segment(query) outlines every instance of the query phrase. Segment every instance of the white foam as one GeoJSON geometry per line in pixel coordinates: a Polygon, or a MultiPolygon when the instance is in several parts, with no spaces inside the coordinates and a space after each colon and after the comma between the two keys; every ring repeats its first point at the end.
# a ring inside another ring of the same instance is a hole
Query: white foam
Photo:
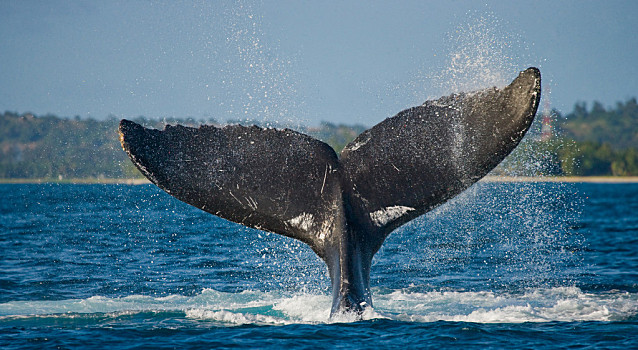
{"type": "Polygon", "coordinates": [[[256,324],[268,324],[273,325],[290,323],[284,319],[260,314],[251,314],[238,312],[234,312],[226,310],[213,311],[204,309],[194,309],[185,311],[188,318],[202,320],[215,321],[226,324],[233,325],[256,324]]]}
{"type": "Polygon", "coordinates": [[[323,323],[328,321],[331,304],[331,298],[326,295],[321,295],[303,294],[301,295],[295,295],[291,297],[282,298],[274,304],[273,309],[280,311],[286,315],[292,320],[295,320],[302,323],[323,323]]]}
{"type": "MultiPolygon", "coordinates": [[[[612,291],[605,293],[586,293],[575,287],[562,287],[558,288],[535,289],[519,294],[484,292],[451,291],[411,292],[403,290],[395,290],[388,293],[374,292],[375,308],[366,309],[362,319],[387,318],[400,321],[419,322],[454,321],[482,323],[497,323],[599,321],[625,320],[638,316],[638,293],[612,291]]],[[[281,325],[286,324],[309,324],[358,321],[357,316],[350,314],[336,315],[330,319],[331,299],[329,295],[306,293],[289,294],[278,292],[246,291],[239,293],[227,293],[206,289],[194,296],[171,295],[164,297],[134,295],[121,298],[111,298],[96,296],[88,298],[51,301],[13,301],[0,304],[0,319],[10,319],[36,317],[71,318],[99,316],[104,317],[116,317],[146,312],[177,312],[178,317],[201,321],[208,321],[230,326],[249,324],[281,325]]]]}
{"type": "Polygon", "coordinates": [[[585,293],[574,287],[536,289],[520,295],[506,294],[498,294],[491,292],[444,292],[410,293],[398,291],[377,298],[376,307],[395,314],[394,319],[417,322],[454,321],[485,323],[513,323],[561,321],[565,322],[580,321],[610,321],[634,317],[638,311],[638,294],[622,293],[618,292],[599,294],[585,293]]]}

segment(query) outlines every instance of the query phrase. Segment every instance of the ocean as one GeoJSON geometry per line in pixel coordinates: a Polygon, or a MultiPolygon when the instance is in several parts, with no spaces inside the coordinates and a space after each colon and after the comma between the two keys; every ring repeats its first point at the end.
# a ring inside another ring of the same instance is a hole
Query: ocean
{"type": "Polygon", "coordinates": [[[374,306],[360,321],[350,317],[329,318],[331,303],[329,280],[325,266],[309,248],[295,240],[231,223],[184,204],[151,185],[0,184],[0,349],[82,348],[160,349],[189,348],[398,348],[515,348],[519,349],[594,348],[625,349],[638,347],[638,184],[551,183],[539,182],[480,182],[456,198],[393,232],[373,261],[371,280],[374,306]]]}

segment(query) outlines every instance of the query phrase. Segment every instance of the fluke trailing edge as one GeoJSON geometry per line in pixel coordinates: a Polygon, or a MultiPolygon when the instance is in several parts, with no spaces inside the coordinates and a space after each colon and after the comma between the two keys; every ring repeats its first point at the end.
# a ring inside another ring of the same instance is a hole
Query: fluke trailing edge
{"type": "Polygon", "coordinates": [[[362,133],[343,150],[340,159],[330,146],[309,136],[288,129],[280,130],[234,125],[221,128],[206,126],[195,128],[168,125],[163,131],[145,128],[130,121],[122,120],[119,129],[122,146],[136,166],[157,186],[182,201],[222,218],[251,227],[295,238],[309,245],[328,266],[333,292],[332,314],[344,311],[360,312],[372,303],[369,281],[371,260],[386,238],[394,229],[423,214],[463,191],[488,173],[514,149],[531,125],[540,99],[540,71],[534,67],[522,72],[510,85],[502,89],[492,88],[475,92],[454,94],[405,110],[362,133]]]}

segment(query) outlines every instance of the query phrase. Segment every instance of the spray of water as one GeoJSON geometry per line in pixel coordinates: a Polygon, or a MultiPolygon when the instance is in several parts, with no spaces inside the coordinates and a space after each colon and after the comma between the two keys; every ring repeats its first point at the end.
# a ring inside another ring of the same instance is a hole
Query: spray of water
{"type": "MultiPolygon", "coordinates": [[[[559,291],[572,286],[580,265],[579,251],[583,241],[569,228],[580,208],[573,190],[567,184],[507,183],[481,182],[451,201],[393,233],[375,258],[372,274],[375,295],[378,309],[400,314],[399,320],[414,316],[422,320],[448,319],[453,320],[501,320],[508,319],[531,320],[518,315],[529,311],[529,306],[517,304],[536,299],[535,290],[559,291]],[[471,302],[482,295],[494,312],[472,318],[467,315],[484,306],[471,302]],[[467,307],[463,310],[436,313],[437,307],[462,302],[467,307]],[[502,304],[512,310],[500,315],[502,304]]],[[[244,294],[232,296],[241,298],[251,290],[259,290],[259,305],[279,312],[286,320],[326,321],[329,305],[329,284],[325,266],[304,244],[276,235],[242,228],[232,234],[244,237],[247,249],[258,254],[241,262],[250,273],[244,294]],[[271,290],[288,291],[293,295],[272,296],[271,290]]],[[[228,102],[228,114],[244,120],[253,119],[285,121],[292,117],[291,110],[298,110],[293,81],[287,72],[290,62],[276,57],[273,45],[265,43],[259,17],[250,6],[244,5],[229,9],[226,46],[234,51],[235,59],[226,61],[224,84],[232,91],[240,86],[242,94],[222,99],[228,102]]],[[[450,46],[447,66],[429,77],[429,90],[412,84],[414,95],[427,96],[423,91],[433,91],[434,97],[454,92],[474,90],[507,84],[522,66],[510,52],[518,43],[502,29],[502,23],[491,15],[472,18],[449,35],[450,46]]],[[[222,301],[216,306],[187,305],[188,317],[243,323],[268,322],[243,310],[257,305],[252,302],[236,301],[229,305],[222,301]]],[[[517,155],[517,169],[528,167],[537,150],[526,147],[525,152],[517,155]]],[[[462,144],[464,131],[459,127],[457,141],[462,144]]],[[[513,168],[503,168],[501,174],[513,175],[513,168]]],[[[547,308],[553,307],[551,298],[547,298],[547,308]]],[[[229,228],[221,228],[220,236],[229,228]]],[[[462,161],[462,151],[456,155],[462,161]]]]}
{"type": "MultiPolygon", "coordinates": [[[[575,276],[582,270],[582,257],[579,253],[584,239],[571,228],[581,209],[581,198],[572,185],[564,183],[502,182],[491,176],[449,202],[393,233],[376,259],[375,271],[385,269],[402,270],[405,275],[404,283],[421,286],[415,290],[426,290],[472,286],[475,290],[499,289],[523,291],[527,288],[573,285],[575,276]],[[413,273],[425,269],[429,272],[427,277],[413,273]]],[[[504,23],[492,14],[469,14],[466,22],[448,35],[449,48],[447,65],[439,72],[431,75],[430,91],[438,91],[434,97],[462,91],[467,92],[494,86],[501,87],[509,83],[521,68],[521,61],[528,60],[511,52],[515,49],[523,54],[527,52],[518,36],[504,29],[504,23]]],[[[547,172],[537,164],[537,160],[551,158],[552,149],[545,147],[530,147],[539,135],[531,131],[520,149],[491,174],[506,176],[526,175],[543,176],[547,172]]],[[[461,148],[466,130],[459,126],[454,128],[459,151],[454,153],[459,164],[463,163],[461,148]]],[[[379,284],[387,283],[390,279],[381,272],[376,277],[379,284]]],[[[538,120],[532,129],[540,129],[538,120]]]]}
{"type": "Polygon", "coordinates": [[[230,120],[246,123],[254,122],[264,125],[290,124],[295,125],[301,122],[299,118],[303,107],[303,101],[297,95],[295,80],[291,75],[293,71],[294,59],[278,56],[277,42],[269,42],[263,29],[262,20],[258,10],[253,7],[257,4],[241,1],[226,10],[225,17],[228,21],[225,26],[226,39],[224,44],[228,54],[220,73],[223,77],[221,83],[226,91],[232,92],[232,96],[224,96],[218,103],[225,105],[227,115],[230,120]]]}
{"type": "Polygon", "coordinates": [[[501,87],[509,83],[512,78],[512,73],[521,68],[516,66],[516,57],[510,52],[512,48],[512,35],[502,29],[501,21],[492,14],[469,14],[466,22],[451,33],[446,34],[449,45],[447,56],[448,62],[446,67],[440,72],[434,75],[433,84],[442,95],[463,91],[468,92],[494,86],[501,87]]]}
{"type": "MultiPolygon", "coordinates": [[[[482,182],[448,203],[394,233],[376,258],[373,273],[376,285],[387,285],[393,279],[384,277],[385,271],[404,271],[403,285],[419,285],[423,288],[454,288],[470,280],[477,291],[487,288],[512,288],[522,290],[533,287],[571,285],[581,260],[578,253],[583,241],[570,228],[579,211],[578,197],[569,184],[505,183],[482,182]],[[411,270],[423,272],[424,265],[430,273],[426,276],[412,274],[411,270]]],[[[436,91],[437,96],[460,91],[471,91],[508,84],[521,68],[522,58],[511,52],[527,52],[518,36],[504,29],[504,23],[491,14],[469,14],[468,19],[448,36],[448,63],[439,72],[430,75],[428,91],[436,91]]],[[[230,10],[233,20],[229,27],[227,44],[234,47],[242,65],[241,86],[253,86],[244,90],[245,98],[232,100],[232,108],[241,110],[243,115],[282,118],[289,117],[290,97],[294,95],[294,89],[286,72],[286,62],[279,60],[264,42],[258,16],[253,15],[253,9],[246,5],[230,10]],[[272,108],[280,108],[275,114],[272,108]]],[[[255,240],[249,233],[247,245],[260,252],[259,257],[249,263],[265,269],[266,284],[275,289],[303,290],[315,293],[326,293],[329,285],[324,266],[312,252],[300,243],[269,234],[259,233],[260,239],[255,240]]],[[[498,168],[499,175],[516,175],[520,169],[530,168],[539,150],[528,148],[516,154],[518,167],[498,168]]],[[[424,88],[413,83],[413,93],[424,97],[424,88]]],[[[459,126],[457,142],[461,145],[466,131],[459,126]]],[[[456,154],[462,164],[463,152],[456,154]]],[[[224,83],[232,85],[237,82],[232,80],[224,83]]]]}

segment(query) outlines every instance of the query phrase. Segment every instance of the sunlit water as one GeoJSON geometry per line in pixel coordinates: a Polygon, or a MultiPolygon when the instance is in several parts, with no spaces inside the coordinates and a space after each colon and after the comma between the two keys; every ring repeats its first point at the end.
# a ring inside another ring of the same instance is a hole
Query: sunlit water
{"type": "Polygon", "coordinates": [[[374,306],[359,323],[347,316],[329,320],[331,301],[326,267],[306,246],[293,240],[229,223],[178,201],[153,186],[101,185],[0,185],[0,348],[44,347],[175,347],[201,345],[208,347],[242,346],[274,348],[293,346],[314,348],[349,347],[438,347],[454,345],[469,347],[520,347],[549,348],[575,346],[622,348],[637,345],[638,285],[638,184],[479,183],[456,199],[394,232],[374,259],[372,276],[374,306]]]}

